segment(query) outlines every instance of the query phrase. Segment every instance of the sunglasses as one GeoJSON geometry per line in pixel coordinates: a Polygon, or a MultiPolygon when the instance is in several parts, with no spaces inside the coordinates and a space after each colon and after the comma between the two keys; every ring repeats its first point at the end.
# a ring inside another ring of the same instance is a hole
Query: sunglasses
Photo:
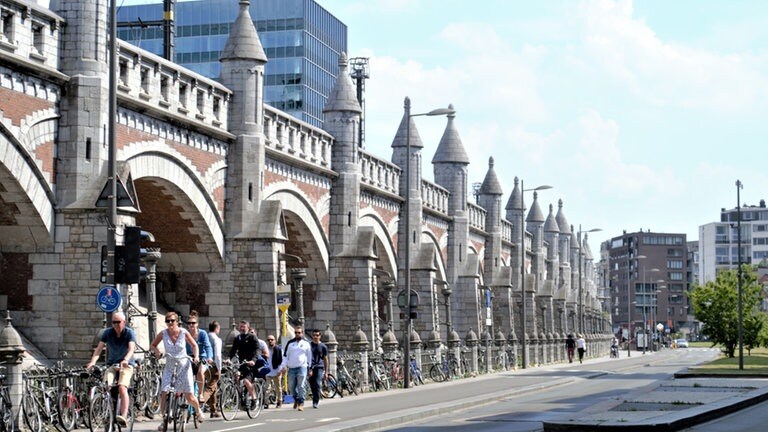
{"type": "Polygon", "coordinates": [[[122,321],[112,321],[112,324],[118,324],[122,323],[122,321]]]}
{"type": "Polygon", "coordinates": [[[188,325],[197,325],[197,322],[188,322],[188,325]]]}
{"type": "Polygon", "coordinates": [[[177,321],[173,319],[169,319],[171,320],[165,320],[165,323],[174,323],[177,321]]]}
{"type": "Polygon", "coordinates": [[[268,341],[272,341],[272,342],[276,340],[271,338],[269,339],[268,340],[268,341]]]}

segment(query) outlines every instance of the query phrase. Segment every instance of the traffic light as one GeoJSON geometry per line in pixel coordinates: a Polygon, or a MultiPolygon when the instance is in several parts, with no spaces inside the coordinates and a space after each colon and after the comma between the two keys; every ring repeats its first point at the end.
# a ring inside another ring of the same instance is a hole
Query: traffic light
{"type": "Polygon", "coordinates": [[[129,284],[138,283],[141,277],[145,276],[147,272],[141,261],[146,255],[146,249],[141,247],[142,241],[147,239],[154,241],[152,234],[146,231],[142,231],[140,227],[132,226],[124,229],[124,246],[116,246],[115,255],[115,283],[122,283],[129,284]]]}

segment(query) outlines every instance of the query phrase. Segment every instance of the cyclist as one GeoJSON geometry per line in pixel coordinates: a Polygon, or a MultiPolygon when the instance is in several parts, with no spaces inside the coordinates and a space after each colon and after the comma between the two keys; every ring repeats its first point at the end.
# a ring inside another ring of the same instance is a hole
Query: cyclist
{"type": "MultiPolygon", "coordinates": [[[[213,360],[213,352],[208,333],[204,330],[199,328],[198,321],[198,311],[192,310],[187,320],[188,330],[197,343],[200,356],[200,363],[192,365],[192,373],[197,383],[198,388],[198,392],[197,396],[200,403],[204,403],[203,395],[205,390],[204,385],[204,376],[210,364],[213,360]]],[[[187,344],[186,351],[188,356],[192,356],[192,347],[187,344]]]]}
{"type": "Polygon", "coordinates": [[[242,361],[239,371],[251,398],[251,409],[255,409],[256,399],[255,389],[252,382],[257,375],[256,366],[262,364],[269,356],[266,344],[262,344],[251,330],[249,322],[245,320],[241,320],[238,327],[240,334],[236,336],[229,354],[230,359],[236,355],[242,361]]]}
{"type": "Polygon", "coordinates": [[[121,399],[126,402],[121,404],[119,413],[115,418],[120,426],[127,426],[127,414],[130,403],[128,389],[132,378],[135,362],[133,357],[136,343],[136,336],[134,331],[126,326],[124,312],[117,311],[112,314],[112,327],[104,331],[90,361],[86,366],[88,370],[96,363],[103,349],[107,347],[107,363],[108,367],[105,379],[111,386],[115,381],[115,376],[118,375],[118,389],[121,399]]]}
{"type": "MultiPolygon", "coordinates": [[[[199,355],[197,343],[189,332],[179,326],[179,316],[174,312],[169,312],[165,316],[166,329],[160,332],[152,342],[150,348],[158,358],[162,355],[158,347],[162,341],[168,358],[162,376],[160,400],[161,412],[164,412],[168,392],[172,383],[176,391],[184,393],[188,403],[194,407],[198,423],[203,423],[203,416],[197,399],[193,393],[194,388],[190,362],[186,352],[186,345],[191,345],[193,353],[193,362],[199,362],[199,355]],[[171,383],[173,368],[178,366],[178,382],[171,383]]],[[[159,431],[164,427],[161,423],[159,431]]]]}

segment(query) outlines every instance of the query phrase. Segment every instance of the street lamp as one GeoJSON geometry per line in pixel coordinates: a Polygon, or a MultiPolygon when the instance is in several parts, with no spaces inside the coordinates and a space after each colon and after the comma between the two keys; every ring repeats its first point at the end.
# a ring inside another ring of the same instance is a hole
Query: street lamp
{"type": "Polygon", "coordinates": [[[435,109],[426,113],[411,114],[411,105],[410,98],[406,96],[404,103],[406,126],[406,156],[405,179],[406,186],[405,197],[405,235],[404,243],[405,249],[404,253],[405,267],[405,281],[407,325],[405,331],[405,341],[403,362],[404,380],[403,388],[409,388],[410,362],[410,350],[412,321],[411,314],[411,284],[410,275],[411,271],[410,254],[411,244],[416,241],[416,233],[411,233],[410,220],[411,175],[410,166],[411,155],[410,130],[410,122],[412,117],[423,116],[431,116],[450,115],[455,114],[455,110],[451,108],[441,108],[435,109]]]}
{"type": "MultiPolygon", "coordinates": [[[[627,332],[628,330],[627,345],[628,357],[631,357],[631,350],[632,328],[632,312],[631,293],[632,265],[631,251],[632,250],[628,249],[628,275],[627,298],[627,305],[628,319],[627,332]]],[[[643,255],[639,255],[634,259],[638,261],[647,257],[643,255]]]]}
{"type": "Polygon", "coordinates": [[[577,238],[579,245],[579,278],[578,295],[579,321],[580,333],[584,333],[586,330],[584,313],[583,288],[583,283],[585,270],[582,264],[582,257],[584,254],[584,248],[583,250],[584,240],[581,234],[603,231],[599,228],[595,228],[583,231],[580,223],[577,238]]]}
{"type": "Polygon", "coordinates": [[[525,189],[523,180],[520,178],[521,203],[522,213],[521,211],[520,228],[521,234],[520,242],[521,264],[521,294],[522,300],[521,304],[522,310],[522,368],[527,368],[528,364],[527,335],[527,305],[525,289],[525,214],[524,193],[528,191],[535,191],[552,189],[551,185],[541,185],[534,188],[525,189]]]}
{"type": "Polygon", "coordinates": [[[742,263],[741,240],[741,221],[740,198],[740,191],[743,187],[743,185],[738,178],[736,182],[737,192],[737,244],[738,254],[737,279],[738,299],[738,336],[739,358],[739,370],[743,370],[743,322],[742,299],[742,263]]]}

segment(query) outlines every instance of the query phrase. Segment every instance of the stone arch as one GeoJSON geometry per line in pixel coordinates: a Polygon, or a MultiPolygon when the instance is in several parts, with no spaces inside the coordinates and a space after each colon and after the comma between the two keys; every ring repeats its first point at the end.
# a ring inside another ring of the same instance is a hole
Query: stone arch
{"type": "Polygon", "coordinates": [[[422,233],[422,244],[431,244],[435,250],[435,257],[436,277],[440,280],[446,280],[447,274],[440,247],[439,240],[431,231],[425,230],[422,233]]]}
{"type": "Polygon", "coordinates": [[[14,239],[12,244],[4,242],[2,248],[11,247],[18,251],[30,252],[35,251],[41,246],[49,247],[53,245],[54,213],[56,199],[45,174],[37,165],[34,158],[22,145],[4,123],[0,122],[0,173],[0,191],[4,192],[4,198],[0,198],[0,206],[8,210],[3,212],[3,219],[0,223],[0,232],[6,240],[14,239]]]}
{"type": "MultiPolygon", "coordinates": [[[[224,253],[224,242],[223,221],[216,208],[215,201],[206,188],[204,183],[189,166],[169,153],[158,151],[146,151],[134,155],[126,159],[129,163],[134,181],[146,178],[161,179],[176,188],[178,192],[186,197],[202,223],[207,229],[207,234],[211,236],[220,258],[223,259],[224,253]]],[[[142,197],[138,198],[141,206],[142,197]]],[[[165,188],[169,191],[175,188],[165,188]]],[[[160,185],[156,181],[154,185],[160,185]]]]}
{"type": "Polygon", "coordinates": [[[376,212],[369,208],[361,210],[361,214],[359,226],[363,227],[365,226],[373,228],[375,236],[376,248],[379,258],[379,264],[377,264],[377,268],[387,271],[392,276],[393,280],[397,280],[397,265],[396,248],[384,222],[376,212]]]}

